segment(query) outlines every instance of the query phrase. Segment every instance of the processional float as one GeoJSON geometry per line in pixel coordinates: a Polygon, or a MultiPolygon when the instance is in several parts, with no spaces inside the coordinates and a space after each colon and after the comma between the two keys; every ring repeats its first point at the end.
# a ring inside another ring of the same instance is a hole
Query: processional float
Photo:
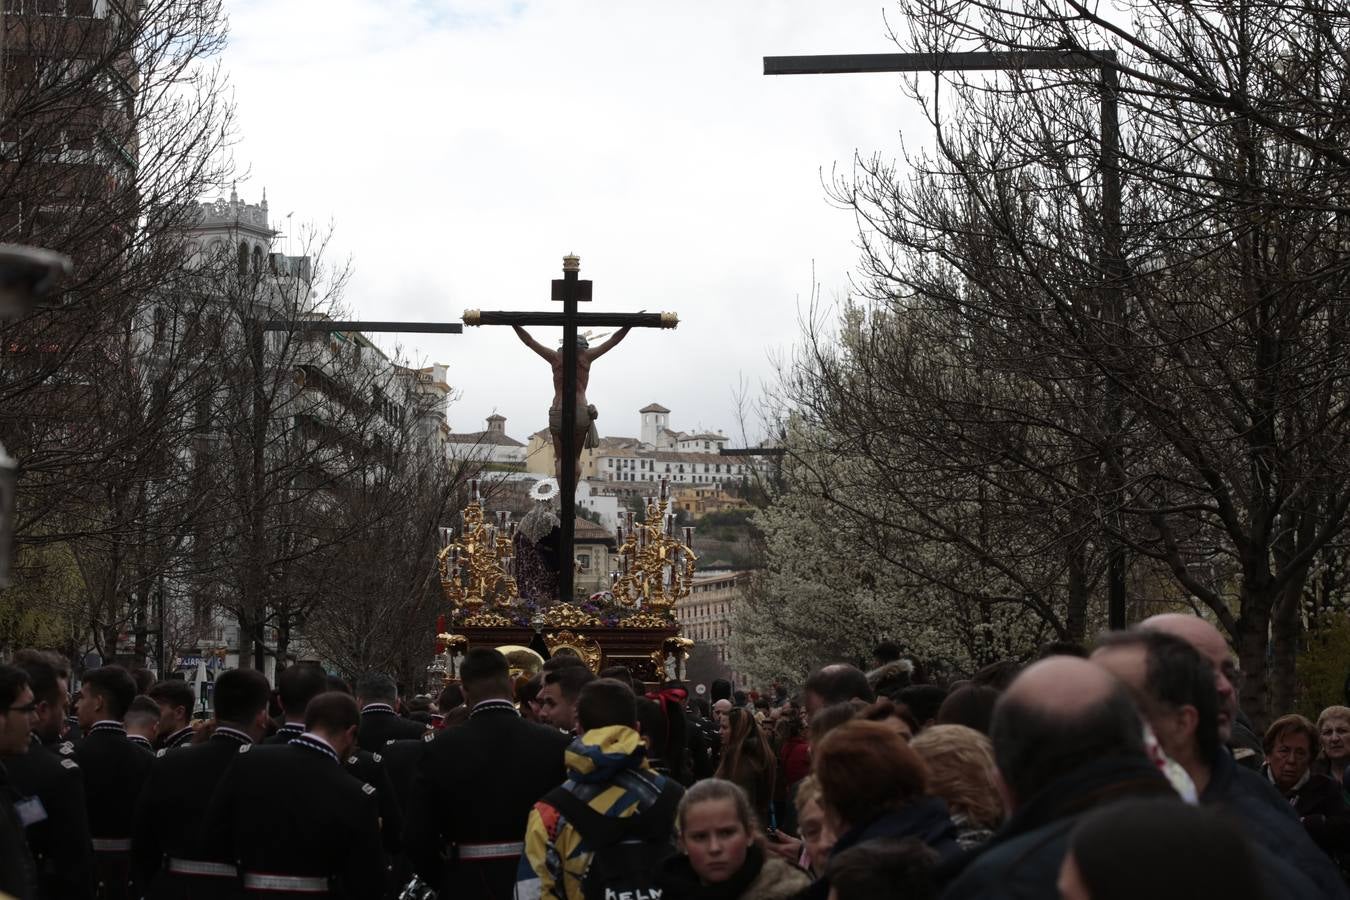
{"type": "Polygon", "coordinates": [[[437,556],[438,575],[449,610],[438,619],[435,660],[427,670],[433,682],[455,677],[458,659],[472,647],[494,647],[506,654],[515,674],[534,674],[544,655],[575,654],[594,672],[617,664],[628,668],[636,682],[655,684],[682,675],[682,667],[694,642],[681,636],[674,605],[692,592],[697,556],[692,550],[693,527],[678,528],[668,481],[662,479],[656,494],[645,499],[643,515],[628,511],[616,531],[615,565],[609,574],[610,588],[580,600],[559,598],[556,573],[539,561],[540,548],[557,529],[556,481],[545,479],[532,492],[535,507],[517,524],[504,509],[489,515],[475,479],[458,528],[442,530],[442,547],[437,556]]]}

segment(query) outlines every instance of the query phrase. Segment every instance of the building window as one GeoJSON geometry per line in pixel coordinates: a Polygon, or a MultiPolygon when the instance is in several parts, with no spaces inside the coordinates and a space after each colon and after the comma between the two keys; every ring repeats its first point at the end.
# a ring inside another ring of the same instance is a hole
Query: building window
{"type": "Polygon", "coordinates": [[[577,559],[582,573],[587,573],[590,571],[591,561],[591,555],[588,553],[577,553],[577,559]]]}

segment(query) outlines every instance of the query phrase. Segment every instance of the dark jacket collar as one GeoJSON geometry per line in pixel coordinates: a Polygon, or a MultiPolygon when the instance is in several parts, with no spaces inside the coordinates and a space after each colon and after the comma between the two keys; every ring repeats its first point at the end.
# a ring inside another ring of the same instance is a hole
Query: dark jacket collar
{"type": "Polygon", "coordinates": [[[744,896],[764,868],[765,862],[764,853],[757,844],[751,844],[747,851],[745,862],[738,871],[725,881],[717,884],[703,884],[691,866],[688,856],[682,853],[668,857],[661,865],[659,881],[663,889],[662,896],[671,900],[684,900],[688,898],[702,900],[736,900],[744,896]]]}
{"type": "Polygon", "coordinates": [[[221,725],[216,728],[210,738],[211,741],[231,742],[241,746],[254,744],[253,737],[238,729],[228,726],[221,725]]]}
{"type": "Polygon", "coordinates": [[[1050,783],[1013,814],[991,843],[1000,843],[1058,820],[1070,817],[1125,796],[1175,794],[1167,780],[1145,756],[1136,758],[1118,757],[1099,760],[1080,767],[1050,783]]]}
{"type": "Polygon", "coordinates": [[[368,704],[361,709],[361,714],[364,715],[373,713],[378,714],[398,715],[396,711],[392,705],[381,702],[368,704]]]}
{"type": "Polygon", "coordinates": [[[305,729],[303,723],[293,722],[282,723],[275,735],[294,737],[304,733],[305,729]]]}
{"type": "Polygon", "coordinates": [[[175,748],[190,743],[194,735],[194,730],[191,725],[187,725],[171,734],[164,739],[164,748],[175,748]]]}
{"type": "Polygon", "coordinates": [[[94,724],[87,733],[91,735],[96,733],[115,734],[119,734],[125,737],[127,733],[124,723],[112,720],[102,720],[94,724]]]}
{"type": "Polygon", "coordinates": [[[306,751],[321,755],[331,759],[333,763],[339,764],[340,760],[334,749],[325,742],[307,733],[296,737],[289,742],[288,746],[301,748],[306,751]]]}
{"type": "Polygon", "coordinates": [[[502,699],[490,699],[482,701],[475,705],[470,713],[469,719],[485,715],[508,713],[519,716],[519,711],[515,704],[508,700],[502,699]]]}
{"type": "Polygon", "coordinates": [[[942,858],[956,854],[956,829],[951,821],[944,801],[934,797],[924,797],[900,809],[888,812],[864,826],[852,828],[837,840],[831,854],[837,853],[861,843],[882,838],[915,837],[938,852],[942,858]]]}

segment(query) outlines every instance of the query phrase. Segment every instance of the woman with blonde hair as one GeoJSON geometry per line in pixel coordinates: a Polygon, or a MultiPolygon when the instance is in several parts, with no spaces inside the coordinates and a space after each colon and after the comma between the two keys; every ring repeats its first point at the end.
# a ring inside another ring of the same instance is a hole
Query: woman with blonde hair
{"type": "Polygon", "coordinates": [[[737,707],[728,712],[721,729],[722,741],[721,759],[715,777],[736,783],[747,795],[761,827],[776,825],[770,818],[770,806],[773,796],[776,761],[772,748],[750,710],[737,707]]]}
{"type": "Polygon", "coordinates": [[[910,746],[927,765],[929,794],[945,800],[957,832],[956,841],[963,851],[980,846],[989,840],[1004,818],[1002,801],[994,780],[994,761],[992,744],[988,737],[974,729],[961,725],[933,725],[914,738],[910,746]]]}
{"type": "Polygon", "coordinates": [[[676,815],[677,844],[680,852],[662,864],[660,879],[662,900],[785,900],[796,895],[809,885],[810,879],[805,873],[784,860],[764,852],[757,839],[759,827],[748,796],[735,783],[715,778],[695,783],[683,796],[676,815]]]}

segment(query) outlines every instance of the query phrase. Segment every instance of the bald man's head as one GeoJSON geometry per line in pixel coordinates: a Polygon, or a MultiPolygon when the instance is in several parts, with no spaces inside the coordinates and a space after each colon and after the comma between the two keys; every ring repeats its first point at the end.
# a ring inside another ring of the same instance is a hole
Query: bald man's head
{"type": "Polygon", "coordinates": [[[1184,640],[1209,661],[1215,672],[1215,685],[1218,696],[1218,728],[1220,740],[1225,743],[1231,738],[1232,726],[1237,716],[1241,676],[1226,640],[1216,627],[1200,617],[1188,614],[1170,613],[1153,616],[1143,621],[1140,628],[1169,634],[1184,640]]]}
{"type": "Polygon", "coordinates": [[[1011,684],[1005,693],[1009,697],[1025,703],[1030,707],[1062,710],[1068,713],[1096,705],[1104,701],[1118,686],[1117,680],[1098,666],[1078,657],[1057,656],[1047,658],[1025,669],[1011,684]]]}
{"type": "Polygon", "coordinates": [[[1109,758],[1129,758],[1146,761],[1141,722],[1126,688],[1114,676],[1089,661],[1074,657],[1052,657],[1034,664],[1016,678],[996,705],[991,730],[996,762],[1016,808],[1025,804],[1056,779],[1094,761],[1109,758]]]}

